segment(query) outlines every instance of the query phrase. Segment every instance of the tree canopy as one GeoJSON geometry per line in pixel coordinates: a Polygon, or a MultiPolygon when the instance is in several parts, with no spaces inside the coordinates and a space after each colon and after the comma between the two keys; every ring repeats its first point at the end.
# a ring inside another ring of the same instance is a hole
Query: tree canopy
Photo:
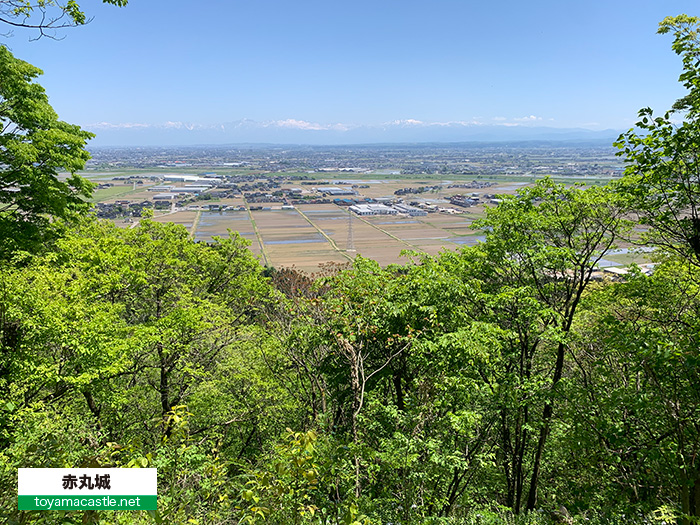
{"type": "Polygon", "coordinates": [[[91,196],[93,184],[76,174],[90,157],[84,146],[93,135],[77,126],[60,121],[52,107],[44,90],[35,80],[41,74],[41,70],[13,56],[5,46],[0,47],[0,167],[0,258],[15,250],[35,246],[49,237],[54,219],[67,219],[86,212],[90,206],[86,199],[91,196]]]}
{"type": "Polygon", "coordinates": [[[473,227],[481,229],[483,243],[433,256],[412,253],[408,264],[384,266],[358,255],[350,266],[328,267],[318,276],[262,268],[238,233],[206,243],[193,241],[184,227],[147,218],[125,230],[83,214],[91,186],[75,174],[88,158],[83,146],[91,134],[58,120],[35,78],[40,72],[0,47],[0,235],[0,256],[38,245],[62,219],[72,219],[45,249],[24,251],[0,265],[0,519],[10,523],[213,523],[326,525],[507,523],[517,525],[697,524],[700,519],[700,305],[700,101],[698,19],[683,16],[663,21],[660,32],[673,32],[689,94],[662,118],[642,109],[640,124],[617,141],[628,167],[623,178],[602,188],[559,184],[545,178],[492,206],[473,227]],[[158,467],[158,510],[148,514],[115,511],[50,513],[17,509],[17,467],[158,467]],[[597,267],[618,242],[655,247],[656,268],[651,276],[632,265],[623,279],[606,278],[597,267]]]}
{"type": "Polygon", "coordinates": [[[667,18],[660,23],[659,34],[674,34],[673,50],[682,58],[683,70],[679,80],[688,91],[687,95],[678,100],[671,109],[662,115],[656,116],[651,108],[641,108],[636,128],[621,135],[616,144],[627,164],[624,177],[617,186],[629,201],[629,205],[640,224],[650,228],[641,236],[646,242],[681,256],[693,265],[700,266],[700,143],[698,139],[700,132],[700,40],[698,33],[699,18],[682,15],[667,18]]]}

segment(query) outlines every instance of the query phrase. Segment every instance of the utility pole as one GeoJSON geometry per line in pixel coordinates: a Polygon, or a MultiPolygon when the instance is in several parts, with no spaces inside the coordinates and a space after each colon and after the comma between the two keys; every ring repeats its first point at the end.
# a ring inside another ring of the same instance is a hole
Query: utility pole
{"type": "Polygon", "coordinates": [[[353,228],[352,212],[348,207],[348,233],[346,249],[347,252],[352,252],[356,251],[354,247],[353,228]]]}

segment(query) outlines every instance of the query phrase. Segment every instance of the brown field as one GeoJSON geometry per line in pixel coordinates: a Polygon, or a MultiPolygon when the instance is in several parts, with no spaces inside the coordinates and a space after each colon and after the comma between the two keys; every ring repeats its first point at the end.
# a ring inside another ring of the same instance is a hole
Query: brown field
{"type": "MultiPolygon", "coordinates": [[[[459,214],[431,213],[422,217],[394,216],[351,216],[352,237],[349,236],[349,209],[334,204],[314,205],[299,205],[294,209],[281,209],[281,204],[263,204],[265,210],[212,212],[200,211],[157,212],[155,220],[172,222],[183,225],[197,241],[209,242],[214,236],[226,236],[228,230],[238,233],[250,243],[250,248],[263,264],[278,267],[294,267],[310,272],[318,271],[320,263],[347,263],[358,255],[376,260],[381,264],[404,263],[409,259],[400,252],[413,251],[435,255],[442,251],[473,245],[485,239],[471,228],[473,222],[484,216],[488,204],[464,209],[451,205],[447,200],[451,195],[476,193],[513,194],[528,183],[504,181],[500,184],[486,188],[448,188],[450,181],[386,180],[377,179],[360,183],[369,187],[359,189],[361,196],[374,198],[395,197],[394,192],[400,188],[441,185],[436,191],[404,195],[404,202],[419,201],[457,210],[459,214]]],[[[130,192],[126,184],[106,189],[103,202],[124,198],[135,201],[153,198],[153,193],[146,190],[146,184],[130,192]]],[[[225,206],[240,206],[246,203],[241,197],[199,202],[197,206],[205,206],[210,202],[225,206]]],[[[626,263],[641,257],[625,253],[609,256],[611,263],[626,263]]],[[[127,228],[132,223],[117,219],[116,224],[127,228]]],[[[337,185],[350,187],[351,182],[337,185]]],[[[305,192],[313,189],[304,187],[305,192]]]]}
{"type": "Polygon", "coordinates": [[[344,263],[350,261],[358,254],[376,260],[383,265],[406,262],[406,258],[400,255],[402,251],[407,250],[436,254],[443,249],[455,249],[467,239],[473,244],[477,240],[468,226],[472,220],[466,215],[454,215],[430,214],[425,217],[376,216],[366,217],[352,216],[352,245],[348,246],[348,209],[331,204],[302,206],[292,210],[284,210],[274,205],[268,210],[212,212],[206,211],[181,211],[159,215],[155,220],[173,222],[184,226],[191,232],[195,223],[194,240],[209,242],[214,236],[225,236],[229,230],[237,232],[251,243],[250,247],[262,263],[278,267],[294,267],[310,272],[317,271],[320,264],[328,262],[344,263]]]}
{"type": "Polygon", "coordinates": [[[196,216],[196,212],[190,211],[181,211],[183,212],[172,213],[168,213],[160,215],[156,214],[153,219],[158,222],[171,222],[182,225],[190,231],[196,216]]]}

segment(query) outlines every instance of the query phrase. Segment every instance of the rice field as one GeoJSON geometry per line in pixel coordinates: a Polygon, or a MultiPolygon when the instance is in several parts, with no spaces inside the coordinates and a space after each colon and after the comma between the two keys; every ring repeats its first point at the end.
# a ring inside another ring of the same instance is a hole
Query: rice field
{"type": "Polygon", "coordinates": [[[226,236],[228,231],[237,232],[250,243],[250,248],[264,264],[279,267],[293,267],[311,272],[318,270],[319,264],[330,262],[342,263],[350,261],[358,254],[376,260],[383,265],[406,262],[400,253],[406,249],[435,255],[443,249],[457,249],[461,245],[471,245],[482,239],[469,229],[472,220],[465,220],[466,215],[448,215],[433,214],[423,217],[370,216],[366,217],[350,216],[348,209],[331,204],[319,204],[281,210],[279,206],[271,209],[250,211],[180,211],[159,216],[156,220],[182,224],[197,241],[209,242],[216,236],[226,236]]]}
{"type": "MultiPolygon", "coordinates": [[[[195,241],[210,242],[215,236],[227,236],[229,231],[236,232],[249,242],[250,249],[264,265],[278,267],[293,267],[309,272],[317,271],[320,265],[328,262],[347,263],[359,255],[376,260],[382,265],[407,262],[404,251],[424,253],[435,255],[445,250],[457,250],[466,246],[472,246],[484,240],[483,234],[475,230],[473,223],[484,216],[488,204],[467,208],[458,208],[448,203],[450,197],[456,194],[473,193],[469,188],[450,188],[451,181],[425,181],[378,179],[363,182],[361,196],[376,199],[394,197],[395,190],[432,184],[438,188],[426,192],[403,195],[406,202],[417,201],[451,208],[459,213],[432,213],[419,217],[400,215],[357,216],[350,213],[348,208],[332,204],[298,204],[294,209],[282,208],[281,204],[266,204],[255,209],[218,211],[198,210],[157,212],[155,220],[172,222],[183,225],[195,241]]],[[[130,200],[146,200],[154,195],[147,190],[153,183],[149,181],[139,187],[128,184],[119,184],[101,191],[100,198],[108,202],[127,195],[130,200]]],[[[497,198],[505,194],[513,194],[529,183],[520,181],[504,180],[492,186],[479,189],[477,194],[494,194],[497,198]]],[[[623,265],[633,262],[645,262],[643,256],[622,252],[610,254],[601,265],[623,265]]],[[[242,196],[211,200],[221,206],[237,207],[247,205],[242,196]]],[[[131,221],[116,221],[120,226],[128,227],[131,221]]],[[[349,180],[341,184],[349,185],[356,181],[349,180]]]]}

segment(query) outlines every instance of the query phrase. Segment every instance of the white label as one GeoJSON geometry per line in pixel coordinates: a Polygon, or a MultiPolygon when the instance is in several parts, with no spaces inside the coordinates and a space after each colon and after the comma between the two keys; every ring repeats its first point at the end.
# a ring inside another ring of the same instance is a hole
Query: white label
{"type": "Polygon", "coordinates": [[[18,473],[18,496],[27,495],[98,495],[102,494],[131,495],[157,495],[157,468],[19,468],[18,473]]]}

